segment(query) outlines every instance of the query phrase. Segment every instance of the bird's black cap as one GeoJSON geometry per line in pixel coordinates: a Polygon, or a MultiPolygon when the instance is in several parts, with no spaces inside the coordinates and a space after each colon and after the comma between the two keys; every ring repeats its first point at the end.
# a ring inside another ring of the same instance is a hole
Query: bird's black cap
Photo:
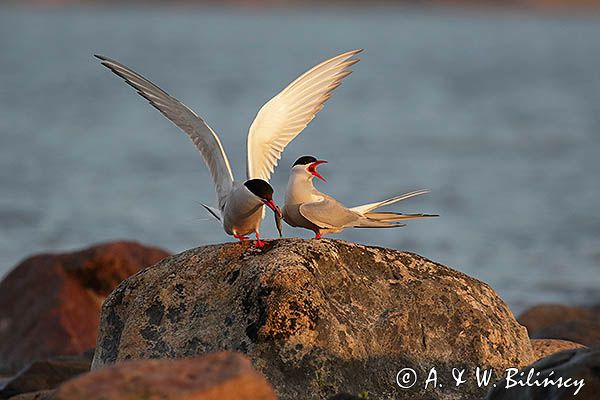
{"type": "Polygon", "coordinates": [[[273,193],[274,191],[270,184],[265,181],[261,179],[253,179],[245,181],[244,184],[251,192],[257,196],[262,199],[268,200],[272,200],[273,193]]]}
{"type": "Polygon", "coordinates": [[[317,161],[317,160],[315,157],[311,156],[303,156],[296,160],[292,167],[298,165],[305,165],[313,163],[317,161]]]}

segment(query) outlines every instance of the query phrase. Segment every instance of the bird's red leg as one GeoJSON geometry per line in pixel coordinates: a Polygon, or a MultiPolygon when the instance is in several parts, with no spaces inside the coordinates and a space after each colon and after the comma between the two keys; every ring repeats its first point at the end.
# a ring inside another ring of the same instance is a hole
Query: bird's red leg
{"type": "Polygon", "coordinates": [[[259,248],[269,244],[268,242],[262,241],[260,239],[258,231],[256,231],[255,234],[256,238],[256,242],[255,246],[259,248]]]}
{"type": "Polygon", "coordinates": [[[242,242],[249,239],[247,238],[249,237],[242,235],[241,235],[233,234],[234,238],[238,239],[242,242]]]}
{"type": "Polygon", "coordinates": [[[319,231],[316,231],[315,233],[315,237],[316,239],[320,239],[321,237],[321,235],[319,231]]]}

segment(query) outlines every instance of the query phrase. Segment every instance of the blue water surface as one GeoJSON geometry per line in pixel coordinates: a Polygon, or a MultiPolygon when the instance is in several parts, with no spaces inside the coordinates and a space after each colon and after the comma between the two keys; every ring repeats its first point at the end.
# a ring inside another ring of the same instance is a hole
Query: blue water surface
{"type": "MultiPolygon", "coordinates": [[[[516,312],[537,302],[583,303],[600,300],[600,20],[592,18],[411,10],[407,9],[270,11],[170,8],[130,9],[20,9],[1,7],[0,12],[0,276],[32,252],[67,250],[122,237],[160,246],[178,252],[195,246],[231,240],[197,203],[215,201],[208,172],[189,139],[91,56],[95,53],[111,56],[138,70],[199,113],[219,134],[238,178],[244,176],[246,131],[259,107],[299,74],[319,61],[346,50],[364,47],[363,60],[309,127],[286,150],[273,178],[277,202],[282,203],[289,165],[300,155],[311,154],[331,162],[319,168],[329,182],[318,187],[348,205],[367,203],[409,190],[428,188],[431,194],[393,206],[398,211],[439,213],[441,218],[410,222],[406,228],[389,230],[347,230],[337,238],[416,252],[490,283],[516,312]]],[[[261,228],[265,237],[276,235],[271,215],[261,228]]],[[[285,227],[285,235],[311,237],[310,233],[285,227]]]]}

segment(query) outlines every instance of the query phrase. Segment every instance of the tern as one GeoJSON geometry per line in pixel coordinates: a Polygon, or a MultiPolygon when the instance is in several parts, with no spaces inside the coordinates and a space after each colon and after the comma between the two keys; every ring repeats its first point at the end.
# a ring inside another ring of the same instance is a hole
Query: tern
{"type": "Polygon", "coordinates": [[[259,227],[264,215],[264,205],[272,209],[278,221],[282,213],[273,201],[273,189],[268,181],[286,145],[290,142],[309,124],[344,78],[352,72],[348,68],[360,60],[351,58],[363,50],[359,49],[341,54],[317,65],[300,76],[260,108],[249,129],[247,140],[246,181],[235,181],[229,162],[219,138],[203,119],[182,103],[136,72],[115,60],[99,55],[95,55],[103,65],[122,78],[154,107],[189,136],[203,157],[210,171],[217,196],[217,208],[202,204],[222,225],[226,233],[242,241],[247,240],[247,235],[255,233],[257,247],[261,247],[267,243],[260,240],[259,227]]]}
{"type": "Polygon", "coordinates": [[[406,226],[399,221],[409,219],[435,217],[439,215],[425,214],[406,214],[391,212],[375,212],[376,209],[416,196],[428,193],[427,189],[406,193],[389,199],[351,208],[345,206],[332,197],[318,191],[312,183],[315,177],[325,181],[323,177],[316,169],[318,165],[328,162],[311,156],[302,156],[293,164],[285,195],[285,202],[282,215],[284,220],[293,227],[301,227],[315,232],[315,238],[320,238],[323,234],[338,233],[347,228],[388,228],[406,226]]]}

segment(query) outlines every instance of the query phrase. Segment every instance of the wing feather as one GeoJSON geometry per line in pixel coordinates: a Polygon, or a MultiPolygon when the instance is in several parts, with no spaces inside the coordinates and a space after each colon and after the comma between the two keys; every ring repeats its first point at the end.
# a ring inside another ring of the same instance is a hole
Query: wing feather
{"type": "Polygon", "coordinates": [[[325,102],[331,98],[333,90],[340,86],[342,80],[352,72],[348,68],[360,60],[351,58],[363,50],[359,49],[344,53],[323,62],[317,65],[297,78],[278,94],[266,103],[258,112],[249,130],[247,142],[247,179],[259,178],[268,181],[284,149],[312,120],[323,107],[325,102]]]}
{"type": "Polygon", "coordinates": [[[319,201],[310,203],[305,203],[299,206],[299,211],[302,216],[320,228],[325,229],[337,229],[352,226],[362,217],[346,208],[345,206],[329,196],[324,195],[323,199],[319,201]]]}
{"type": "Polygon", "coordinates": [[[224,205],[225,197],[231,191],[233,184],[233,174],[228,160],[218,136],[201,118],[185,105],[133,70],[116,61],[100,55],[95,55],[103,65],[122,78],[154,107],[189,136],[192,141],[203,157],[210,171],[215,188],[220,210],[224,205]]]}

